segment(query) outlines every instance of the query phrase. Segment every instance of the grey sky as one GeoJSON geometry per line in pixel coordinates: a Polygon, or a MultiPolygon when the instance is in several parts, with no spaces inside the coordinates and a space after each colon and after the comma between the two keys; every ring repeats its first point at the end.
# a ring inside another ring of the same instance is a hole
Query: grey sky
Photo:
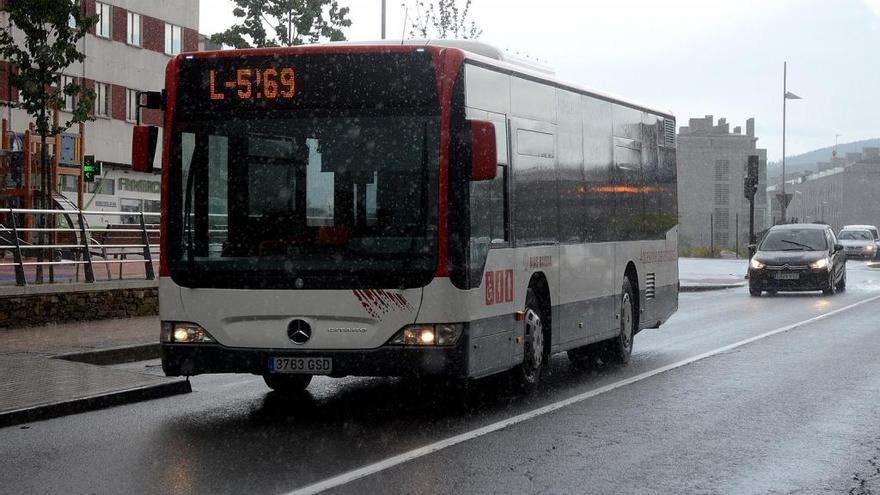
{"type": "MultiPolygon", "coordinates": [[[[755,116],[760,146],[767,148],[770,160],[781,158],[782,106],[782,61],[789,60],[789,89],[805,99],[788,103],[787,152],[788,156],[833,144],[835,134],[841,134],[841,142],[880,137],[880,0],[540,0],[474,0],[473,17],[484,31],[481,40],[540,60],[553,67],[560,76],[586,86],[672,110],[682,125],[690,118],[708,114],[727,118],[734,125],[743,125],[746,118],[755,116]]],[[[354,41],[380,38],[380,0],[340,0],[340,4],[350,6],[353,25],[345,34],[354,41]]],[[[213,33],[233,23],[232,0],[201,0],[201,32],[213,33]]],[[[404,27],[402,0],[388,0],[388,37],[399,38],[404,27]]]]}

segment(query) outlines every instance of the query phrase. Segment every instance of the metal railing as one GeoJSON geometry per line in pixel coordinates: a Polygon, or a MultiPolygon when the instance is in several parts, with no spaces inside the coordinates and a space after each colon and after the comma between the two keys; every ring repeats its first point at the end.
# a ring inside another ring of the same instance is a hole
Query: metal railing
{"type": "Polygon", "coordinates": [[[154,261],[158,260],[160,230],[158,225],[159,213],[145,212],[118,212],[73,210],[0,208],[0,274],[11,267],[15,270],[15,285],[22,286],[28,285],[27,274],[32,274],[35,283],[44,283],[44,271],[48,271],[49,284],[55,282],[57,272],[67,270],[63,275],[70,279],[70,268],[74,269],[73,279],[80,281],[80,270],[86,283],[95,283],[95,267],[105,265],[107,280],[112,280],[111,265],[118,265],[118,278],[123,280],[123,265],[143,264],[143,274],[136,274],[148,280],[155,280],[154,261]],[[89,226],[87,218],[104,217],[119,218],[119,223],[98,227],[89,226]],[[5,255],[6,251],[13,253],[11,262],[5,255]],[[156,220],[148,223],[147,218],[156,220]],[[133,220],[137,223],[124,223],[133,220]]]}

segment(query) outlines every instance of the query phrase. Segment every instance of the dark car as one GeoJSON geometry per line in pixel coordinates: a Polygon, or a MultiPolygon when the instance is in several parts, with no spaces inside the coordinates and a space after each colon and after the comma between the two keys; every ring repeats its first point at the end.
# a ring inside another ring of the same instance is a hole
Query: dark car
{"type": "Polygon", "coordinates": [[[750,262],[749,271],[749,288],[751,296],[760,296],[763,290],[773,294],[779,291],[802,291],[821,290],[826,296],[846,289],[846,256],[841,245],[837,241],[831,228],[826,225],[809,224],[776,225],[767,231],[750,262]]]}

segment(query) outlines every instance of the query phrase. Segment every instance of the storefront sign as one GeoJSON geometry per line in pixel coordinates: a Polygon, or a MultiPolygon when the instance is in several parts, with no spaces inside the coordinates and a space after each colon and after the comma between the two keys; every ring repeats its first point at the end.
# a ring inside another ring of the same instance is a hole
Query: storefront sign
{"type": "Polygon", "coordinates": [[[119,188],[124,191],[148,193],[152,193],[159,194],[161,191],[161,183],[157,181],[143,180],[120,178],[118,181],[119,188]]]}

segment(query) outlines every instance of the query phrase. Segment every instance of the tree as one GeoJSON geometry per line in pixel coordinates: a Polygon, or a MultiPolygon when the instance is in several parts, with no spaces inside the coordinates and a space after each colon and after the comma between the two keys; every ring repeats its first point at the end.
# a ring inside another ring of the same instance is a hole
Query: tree
{"type": "Polygon", "coordinates": [[[90,120],[89,113],[95,97],[94,92],[81,86],[74,80],[65,84],[61,72],[72,64],[84,62],[86,57],[76,45],[98,21],[98,16],[85,17],[79,1],[69,0],[9,0],[0,10],[6,12],[10,23],[23,34],[24,40],[15,40],[12,30],[0,29],[0,55],[14,67],[9,76],[10,84],[19,90],[19,103],[12,104],[24,110],[34,119],[35,128],[41,139],[41,207],[49,208],[52,186],[50,179],[46,146],[47,136],[53,136],[65,131],[73,125],[90,120]],[[51,111],[64,107],[66,96],[75,98],[69,121],[56,125],[51,117],[51,111]]]}
{"type": "Polygon", "coordinates": [[[415,0],[414,5],[414,17],[410,19],[410,29],[409,34],[410,38],[436,38],[475,39],[480,37],[482,33],[474,21],[468,19],[472,0],[464,0],[464,5],[459,7],[459,0],[438,0],[432,1],[415,0]]]}
{"type": "Polygon", "coordinates": [[[242,20],[225,31],[213,34],[211,41],[239,48],[301,45],[307,43],[315,43],[323,39],[334,41],[346,40],[341,28],[350,27],[352,21],[345,16],[350,12],[348,7],[339,8],[337,0],[235,0],[236,6],[233,10],[233,14],[242,20]]]}

